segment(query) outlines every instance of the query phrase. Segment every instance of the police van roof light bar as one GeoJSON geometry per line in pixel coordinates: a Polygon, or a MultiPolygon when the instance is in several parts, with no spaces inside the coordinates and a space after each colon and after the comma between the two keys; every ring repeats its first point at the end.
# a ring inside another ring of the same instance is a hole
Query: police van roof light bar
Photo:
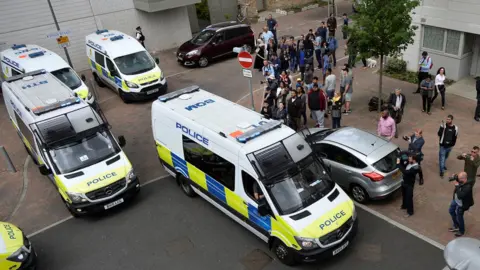
{"type": "Polygon", "coordinates": [[[198,91],[200,90],[199,86],[193,85],[170,93],[159,97],[158,100],[165,103],[166,102],[170,100],[176,99],[178,97],[184,94],[187,94],[198,91]]]}
{"type": "Polygon", "coordinates": [[[101,35],[100,34],[108,32],[108,30],[106,29],[102,29],[104,30],[97,30],[96,33],[97,35],[101,35]]]}
{"type": "Polygon", "coordinates": [[[44,52],[40,51],[41,52],[37,52],[29,54],[30,59],[31,58],[34,58],[39,57],[44,55],[44,52]]]}
{"type": "Polygon", "coordinates": [[[16,50],[22,48],[26,48],[26,45],[24,44],[17,44],[19,45],[14,44],[11,48],[11,49],[16,50]]]}
{"type": "Polygon", "coordinates": [[[43,70],[38,70],[22,74],[16,76],[12,76],[12,77],[6,79],[5,81],[8,82],[8,83],[17,81],[23,79],[25,77],[31,76],[35,76],[43,74],[47,73],[46,72],[46,70],[42,69],[43,70]]]}
{"type": "Polygon", "coordinates": [[[111,41],[115,41],[123,39],[123,36],[122,35],[118,35],[118,36],[111,37],[110,39],[111,41]]]}
{"type": "Polygon", "coordinates": [[[37,116],[54,110],[65,107],[80,103],[81,99],[76,97],[72,97],[65,100],[53,103],[46,106],[42,106],[33,108],[32,111],[37,116]]]}
{"type": "Polygon", "coordinates": [[[282,126],[282,122],[276,120],[272,120],[272,121],[267,122],[264,124],[246,132],[236,138],[237,141],[241,143],[245,143],[259,136],[282,126]]]}

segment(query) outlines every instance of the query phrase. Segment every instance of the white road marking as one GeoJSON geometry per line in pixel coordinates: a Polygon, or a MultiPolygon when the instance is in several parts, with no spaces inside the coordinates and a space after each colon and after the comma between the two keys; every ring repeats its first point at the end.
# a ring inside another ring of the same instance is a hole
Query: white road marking
{"type": "Polygon", "coordinates": [[[20,197],[14,209],[6,219],[8,221],[12,218],[13,218],[16,213],[22,204],[25,198],[27,192],[29,180],[28,177],[28,167],[31,158],[28,154],[24,163],[23,171],[23,175],[22,180],[23,178],[23,183],[22,192],[20,197]]]}

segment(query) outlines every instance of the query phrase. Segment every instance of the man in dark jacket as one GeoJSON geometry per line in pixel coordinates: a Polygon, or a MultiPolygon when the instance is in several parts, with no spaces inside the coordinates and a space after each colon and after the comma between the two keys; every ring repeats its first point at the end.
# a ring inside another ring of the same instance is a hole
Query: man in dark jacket
{"type": "Polygon", "coordinates": [[[445,164],[452,149],[455,146],[458,135],[458,127],[453,124],[453,115],[448,115],[446,119],[446,123],[442,122],[438,131],[437,134],[439,138],[439,144],[440,148],[439,151],[439,155],[440,177],[444,177],[444,171],[447,170],[445,164]]]}
{"type": "Polygon", "coordinates": [[[405,95],[401,93],[401,89],[397,88],[390,96],[388,106],[390,114],[395,121],[396,127],[395,139],[396,138],[398,138],[398,130],[397,126],[401,121],[406,101],[405,95]]]}
{"type": "Polygon", "coordinates": [[[464,160],[464,170],[467,174],[467,179],[469,183],[472,183],[472,187],[475,185],[478,168],[479,166],[480,168],[480,158],[479,153],[480,149],[478,146],[474,146],[472,149],[470,154],[464,153],[463,154],[456,157],[460,160],[464,160]]]}
{"type": "Polygon", "coordinates": [[[451,177],[451,181],[455,181],[455,187],[452,201],[449,208],[449,212],[452,218],[453,226],[448,230],[451,232],[455,232],[455,237],[462,237],[465,233],[464,212],[469,210],[470,207],[474,205],[472,190],[472,183],[467,182],[467,173],[461,172],[451,177]]]}
{"type": "Polygon", "coordinates": [[[331,36],[335,36],[335,32],[337,29],[337,22],[336,18],[335,18],[333,13],[331,13],[329,18],[327,20],[327,27],[329,31],[329,35],[331,36]]]}
{"type": "Polygon", "coordinates": [[[480,76],[478,77],[476,77],[476,93],[477,104],[475,112],[474,119],[478,122],[480,122],[480,76]]]}
{"type": "Polygon", "coordinates": [[[400,158],[397,158],[397,166],[401,171],[403,175],[402,190],[402,204],[401,209],[406,209],[408,214],[404,217],[409,217],[414,214],[413,197],[413,193],[416,177],[419,170],[419,166],[416,160],[416,156],[413,154],[408,155],[408,162],[406,166],[402,164],[400,158]]]}
{"type": "Polygon", "coordinates": [[[322,39],[322,41],[326,41],[327,39],[327,34],[328,30],[326,26],[324,20],[323,22],[322,20],[321,25],[317,30],[316,34],[320,36],[322,39]]]}
{"type": "Polygon", "coordinates": [[[289,126],[296,131],[298,131],[301,125],[300,124],[300,119],[302,112],[302,108],[303,108],[301,99],[297,97],[297,92],[293,89],[291,89],[290,93],[291,97],[290,98],[287,102],[287,112],[289,120],[289,126]]]}
{"type": "Polygon", "coordinates": [[[419,173],[419,184],[423,186],[424,180],[423,175],[423,171],[421,167],[421,162],[423,159],[423,154],[422,149],[425,143],[425,141],[423,137],[423,132],[421,129],[417,129],[414,133],[409,136],[404,136],[404,139],[409,142],[408,149],[409,153],[411,153],[415,155],[419,168],[418,175],[419,173]]]}

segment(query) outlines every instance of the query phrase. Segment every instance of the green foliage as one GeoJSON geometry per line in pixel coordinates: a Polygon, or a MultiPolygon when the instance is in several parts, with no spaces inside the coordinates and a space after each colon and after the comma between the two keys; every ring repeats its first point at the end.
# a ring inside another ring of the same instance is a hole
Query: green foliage
{"type": "Polygon", "coordinates": [[[403,73],[407,71],[407,64],[404,60],[397,58],[389,58],[386,65],[385,70],[385,72],[390,73],[403,73]]]}
{"type": "Polygon", "coordinates": [[[400,80],[408,82],[415,84],[418,84],[418,73],[416,72],[407,71],[401,72],[393,72],[389,70],[386,70],[385,73],[388,77],[391,77],[400,80]]]}
{"type": "Polygon", "coordinates": [[[205,20],[210,20],[210,16],[208,4],[208,0],[201,0],[201,2],[196,4],[195,3],[196,11],[198,19],[205,20]]]}
{"type": "Polygon", "coordinates": [[[231,16],[231,15],[227,13],[228,14],[224,14],[225,19],[226,21],[230,20],[231,16]]]}

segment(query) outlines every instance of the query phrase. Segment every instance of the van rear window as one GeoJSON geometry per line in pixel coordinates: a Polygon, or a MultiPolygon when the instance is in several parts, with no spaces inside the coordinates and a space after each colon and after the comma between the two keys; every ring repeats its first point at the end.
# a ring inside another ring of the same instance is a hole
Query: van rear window
{"type": "Polygon", "coordinates": [[[399,153],[399,149],[396,149],[378,161],[373,164],[374,167],[381,172],[385,173],[389,173],[396,169],[396,161],[399,153]]]}

